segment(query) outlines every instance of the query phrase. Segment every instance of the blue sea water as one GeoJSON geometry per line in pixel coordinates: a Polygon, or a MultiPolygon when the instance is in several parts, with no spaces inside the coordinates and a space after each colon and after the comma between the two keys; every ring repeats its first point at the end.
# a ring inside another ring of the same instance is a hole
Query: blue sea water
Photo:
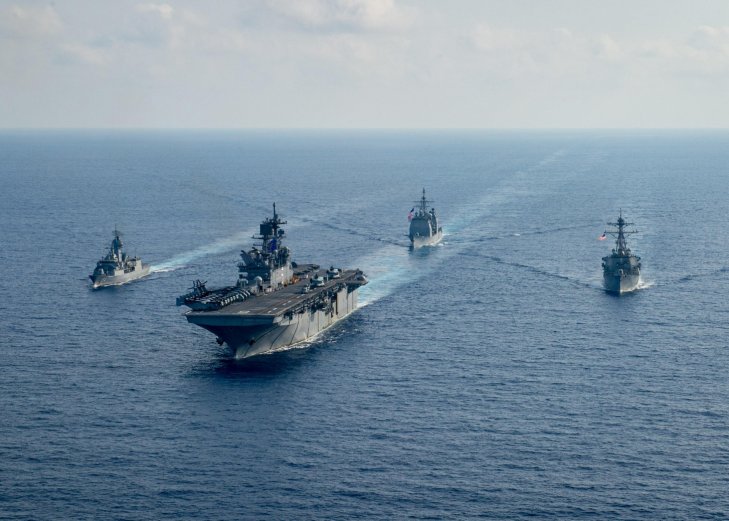
{"type": "Polygon", "coordinates": [[[4,132],[0,134],[0,509],[1,519],[515,519],[729,519],[729,355],[726,348],[729,318],[729,132],[677,132],[389,132],[385,131],[217,132],[108,131],[4,132]],[[198,277],[214,287],[235,280],[237,256],[275,201],[284,218],[295,261],[363,268],[372,280],[362,291],[363,307],[307,345],[237,363],[206,331],[186,323],[174,301],[198,277]],[[643,285],[636,293],[618,298],[602,292],[600,260],[611,244],[595,240],[621,210],[640,232],[629,244],[643,260],[643,285]],[[127,249],[153,264],[154,273],[145,280],[105,290],[90,291],[87,277],[110,241],[114,225],[124,230],[127,249]],[[406,215],[424,186],[433,199],[447,234],[441,247],[408,252],[406,215]]]}

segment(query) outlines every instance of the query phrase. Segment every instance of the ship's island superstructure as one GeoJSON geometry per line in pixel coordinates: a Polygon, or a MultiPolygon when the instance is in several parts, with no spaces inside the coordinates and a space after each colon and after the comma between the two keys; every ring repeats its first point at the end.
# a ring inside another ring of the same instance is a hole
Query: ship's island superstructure
{"type": "Polygon", "coordinates": [[[361,270],[321,269],[317,264],[298,264],[292,262],[289,248],[283,245],[285,234],[280,225],[287,224],[278,215],[273,204],[273,218],[266,218],[260,225],[258,236],[254,236],[260,243],[248,251],[241,250],[237,284],[233,286],[209,290],[203,281],[196,280],[190,292],[177,298],[177,305],[185,305],[191,309],[184,314],[189,322],[204,328],[216,335],[219,344],[227,344],[233,351],[236,358],[246,358],[305,341],[330,326],[356,309],[358,289],[368,282],[361,270]]]}
{"type": "Polygon", "coordinates": [[[112,241],[108,252],[102,259],[98,261],[93,273],[89,277],[92,283],[92,287],[96,288],[123,284],[140,278],[149,274],[150,268],[149,264],[143,264],[139,257],[128,257],[123,250],[122,234],[119,230],[115,229],[113,233],[114,237],[112,241]]]}
{"type": "Polygon", "coordinates": [[[411,211],[409,217],[410,222],[409,235],[412,250],[425,246],[430,246],[435,245],[442,239],[443,235],[442,227],[439,226],[438,220],[434,208],[428,209],[428,205],[434,201],[427,200],[425,194],[425,189],[423,189],[422,196],[420,200],[416,202],[416,206],[411,211]]]}
{"type": "Polygon", "coordinates": [[[641,265],[640,258],[632,253],[627,245],[625,235],[636,234],[636,230],[625,230],[626,226],[631,226],[635,224],[626,222],[623,218],[621,209],[617,222],[607,224],[617,227],[617,230],[607,230],[603,233],[616,238],[615,246],[610,255],[602,258],[604,285],[607,292],[619,294],[635,290],[639,286],[641,265]]]}

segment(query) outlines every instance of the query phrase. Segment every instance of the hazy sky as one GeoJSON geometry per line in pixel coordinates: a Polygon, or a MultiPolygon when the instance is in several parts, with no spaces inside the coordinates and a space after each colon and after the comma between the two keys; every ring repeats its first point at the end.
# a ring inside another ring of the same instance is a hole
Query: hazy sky
{"type": "Polygon", "coordinates": [[[238,128],[313,127],[480,128],[649,127],[729,127],[729,0],[436,0],[226,0],[149,2],[126,0],[58,0],[54,2],[0,0],[0,127],[189,127],[238,128]]]}

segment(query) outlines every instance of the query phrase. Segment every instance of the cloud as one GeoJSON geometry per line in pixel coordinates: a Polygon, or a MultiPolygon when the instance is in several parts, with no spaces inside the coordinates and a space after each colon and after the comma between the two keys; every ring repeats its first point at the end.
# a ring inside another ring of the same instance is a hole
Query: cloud
{"type": "Polygon", "coordinates": [[[291,125],[451,125],[547,125],[553,122],[612,124],[619,120],[630,124],[637,108],[662,123],[670,120],[669,100],[685,105],[711,99],[710,121],[718,121],[725,86],[729,86],[729,28],[726,23],[700,25],[711,16],[696,17],[698,21],[623,27],[609,32],[613,22],[577,13],[555,16],[545,7],[543,16],[527,20],[521,15],[534,14],[535,7],[500,7],[500,2],[472,2],[471,9],[445,3],[402,0],[219,0],[209,3],[163,0],[138,0],[102,3],[73,0],[53,4],[48,0],[0,0],[0,86],[18,108],[11,123],[23,124],[22,113],[36,114],[34,121],[47,121],[35,100],[45,97],[57,122],[94,121],[101,125],[124,119],[139,125],[291,125]],[[103,111],[83,113],[89,91],[93,93],[103,111]],[[197,111],[179,111],[179,100],[184,100],[197,111]],[[118,110],[117,97],[126,97],[129,109],[118,110]]]}
{"type": "Polygon", "coordinates": [[[136,14],[117,36],[117,43],[130,52],[129,46],[140,46],[158,51],[175,53],[178,58],[187,53],[209,52],[214,53],[235,53],[244,52],[251,49],[250,41],[238,27],[228,27],[231,17],[227,18],[215,9],[206,13],[183,7],[174,8],[168,4],[145,3],[136,5],[136,14]],[[214,19],[208,17],[213,15],[214,19]]]}
{"type": "Polygon", "coordinates": [[[35,39],[54,35],[59,33],[63,26],[60,18],[55,10],[52,6],[40,7],[23,7],[15,5],[0,11],[0,34],[7,37],[35,39]]]}
{"type": "Polygon", "coordinates": [[[283,0],[266,0],[264,4],[271,14],[301,29],[310,30],[341,32],[374,31],[388,31],[402,29],[410,25],[412,21],[414,12],[397,6],[393,0],[299,0],[295,1],[283,0]]]}
{"type": "Polygon", "coordinates": [[[696,28],[683,40],[670,39],[651,40],[643,42],[637,48],[636,57],[641,60],[643,66],[651,67],[672,74],[680,75],[684,77],[695,76],[722,78],[729,79],[729,27],[716,27],[703,25],[696,28]]]}
{"type": "Polygon", "coordinates": [[[713,51],[719,52],[725,54],[729,54],[729,27],[716,27],[703,25],[695,29],[688,41],[688,45],[698,50],[713,51]]]}
{"type": "Polygon", "coordinates": [[[678,51],[680,55],[682,55],[686,58],[699,70],[704,73],[726,75],[729,71],[729,27],[699,26],[692,34],[689,38],[686,46],[678,51]]]}
{"type": "Polygon", "coordinates": [[[518,54],[524,59],[528,56],[535,61],[542,61],[546,59],[550,62],[561,61],[578,58],[582,60],[599,58],[608,61],[617,61],[622,55],[622,50],[620,44],[607,34],[596,36],[586,36],[577,34],[565,28],[558,28],[551,30],[530,32],[501,28],[494,28],[484,24],[478,24],[471,33],[469,40],[473,48],[485,54],[501,54],[506,58],[512,58],[518,54]]]}
{"type": "Polygon", "coordinates": [[[104,49],[77,43],[67,43],[60,46],[62,57],[69,60],[97,66],[105,65],[110,61],[107,53],[104,49]]]}
{"type": "Polygon", "coordinates": [[[596,48],[596,55],[600,58],[610,62],[616,62],[620,60],[623,54],[621,46],[612,38],[608,35],[605,34],[600,36],[597,40],[595,48],[596,48]]]}
{"type": "Polygon", "coordinates": [[[530,38],[526,34],[506,29],[499,29],[493,28],[485,24],[478,24],[471,35],[470,40],[473,45],[477,50],[488,53],[492,52],[508,50],[514,50],[528,46],[530,38]]]}
{"type": "Polygon", "coordinates": [[[648,39],[639,34],[617,38],[612,35],[584,33],[564,29],[533,31],[521,31],[505,28],[494,28],[484,24],[476,24],[469,37],[471,48],[477,52],[477,67],[495,79],[514,82],[550,81],[565,88],[577,87],[597,91],[631,90],[635,85],[651,83],[660,84],[679,78],[683,81],[711,82],[707,86],[729,83],[729,27],[702,25],[690,31],[671,35],[658,39],[648,39]]]}
{"type": "Polygon", "coordinates": [[[173,15],[174,11],[173,7],[168,4],[162,4],[147,3],[143,4],[138,4],[136,7],[137,10],[142,13],[152,13],[158,15],[164,19],[171,19],[173,15]]]}

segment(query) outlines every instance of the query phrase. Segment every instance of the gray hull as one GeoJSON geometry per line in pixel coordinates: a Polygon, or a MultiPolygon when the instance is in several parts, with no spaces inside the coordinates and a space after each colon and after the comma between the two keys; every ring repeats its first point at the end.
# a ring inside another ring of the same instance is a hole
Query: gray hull
{"type": "Polygon", "coordinates": [[[92,286],[94,289],[111,286],[121,285],[138,279],[144,277],[150,273],[150,265],[142,265],[142,267],[130,272],[112,276],[110,275],[89,276],[92,282],[92,286]]]}
{"type": "Polygon", "coordinates": [[[614,275],[606,273],[604,275],[604,286],[606,291],[612,293],[619,294],[633,291],[638,288],[640,281],[640,275],[614,275]]]}
{"type": "Polygon", "coordinates": [[[349,292],[345,288],[337,293],[335,305],[330,309],[319,309],[307,308],[298,313],[273,316],[250,316],[235,314],[188,313],[186,316],[188,321],[204,328],[215,334],[220,342],[225,342],[231,349],[236,359],[247,358],[284,348],[310,339],[346,316],[357,308],[357,290],[349,292]]]}
{"type": "Polygon", "coordinates": [[[641,266],[639,257],[632,255],[622,255],[613,254],[603,258],[603,272],[604,286],[607,292],[618,294],[624,293],[636,290],[640,281],[640,270],[641,266]]]}
{"type": "Polygon", "coordinates": [[[416,249],[427,246],[433,246],[438,244],[442,240],[443,236],[442,229],[439,229],[435,234],[428,236],[423,236],[417,235],[411,237],[411,248],[416,249]]]}

